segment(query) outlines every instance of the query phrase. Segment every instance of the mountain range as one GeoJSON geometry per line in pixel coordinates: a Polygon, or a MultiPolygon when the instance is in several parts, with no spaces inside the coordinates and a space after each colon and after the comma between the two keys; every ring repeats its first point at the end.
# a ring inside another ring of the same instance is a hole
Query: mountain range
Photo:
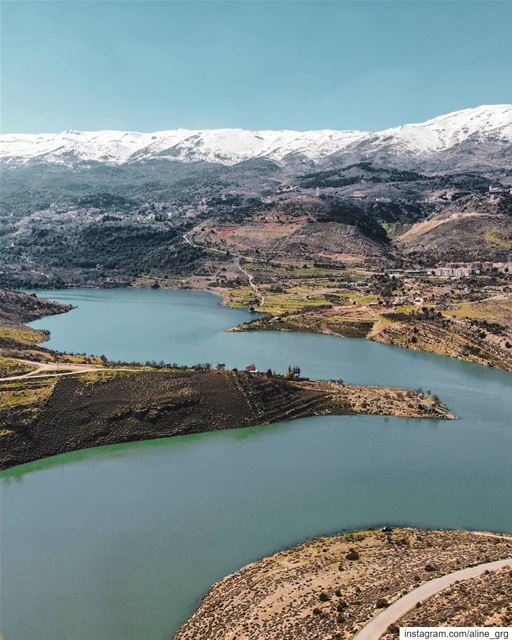
{"type": "Polygon", "coordinates": [[[311,131],[253,131],[242,129],[189,130],[181,129],[149,133],[116,131],[68,131],[46,134],[4,134],[0,136],[0,163],[5,164],[49,163],[71,166],[84,163],[100,163],[110,165],[132,164],[157,160],[169,160],[187,163],[204,163],[230,165],[257,159],[266,159],[284,166],[300,168],[307,164],[328,166],[345,161],[355,162],[369,159],[394,166],[422,167],[430,170],[455,166],[469,168],[501,167],[506,163],[512,164],[512,104],[502,104],[466,109],[434,118],[425,122],[400,126],[377,132],[325,130],[311,131]]]}
{"type": "Polygon", "coordinates": [[[220,276],[230,253],[266,259],[356,260],[377,269],[391,265],[434,265],[453,260],[510,260],[512,247],[512,105],[493,105],[458,111],[423,122],[375,132],[347,131],[254,131],[235,129],[185,130],[145,133],[110,131],[88,132],[69,131],[59,134],[5,134],[0,137],[0,168],[2,184],[0,203],[0,285],[32,287],[133,282],[138,277],[220,276]]]}

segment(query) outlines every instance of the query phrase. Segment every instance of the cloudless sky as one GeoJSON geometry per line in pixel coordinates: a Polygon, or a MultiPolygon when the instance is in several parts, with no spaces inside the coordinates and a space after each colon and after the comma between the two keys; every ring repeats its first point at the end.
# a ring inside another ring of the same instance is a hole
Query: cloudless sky
{"type": "Polygon", "coordinates": [[[148,131],[177,128],[245,127],[255,129],[312,129],[327,128],[376,130],[408,122],[419,121],[454,110],[485,104],[512,102],[512,2],[476,1],[332,1],[185,1],[181,2],[129,1],[38,1],[8,0],[2,3],[2,131],[7,132],[49,132],[66,130],[124,129],[148,131]]]}

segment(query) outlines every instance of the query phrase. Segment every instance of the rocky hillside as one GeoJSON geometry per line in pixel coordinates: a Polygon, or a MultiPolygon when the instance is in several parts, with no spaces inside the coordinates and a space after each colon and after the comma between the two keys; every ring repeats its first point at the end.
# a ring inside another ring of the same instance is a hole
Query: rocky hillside
{"type": "Polygon", "coordinates": [[[240,427],[323,414],[356,414],[397,415],[407,417],[449,419],[454,417],[438,399],[410,390],[294,381],[278,376],[222,370],[163,369],[157,370],[141,367],[106,368],[102,366],[68,377],[60,369],[53,372],[47,370],[44,377],[27,377],[19,379],[0,378],[0,469],[57,454],[89,447],[240,427]]]}
{"type": "Polygon", "coordinates": [[[403,126],[376,133],[333,131],[299,132],[256,132],[232,130],[157,132],[153,134],[126,132],[66,132],[62,134],[3,135],[1,149],[2,198],[0,202],[0,284],[4,286],[126,285],[140,277],[159,278],[216,274],[231,261],[228,252],[241,255],[270,254],[288,258],[331,259],[344,264],[358,258],[374,267],[429,264],[452,260],[507,260],[512,251],[512,170],[512,107],[506,104],[465,110],[417,124],[403,126]],[[185,240],[193,229],[197,242],[185,240]]]}
{"type": "Polygon", "coordinates": [[[21,324],[47,316],[59,313],[63,313],[70,310],[71,306],[50,301],[39,297],[34,294],[30,295],[19,292],[0,289],[0,324],[21,324]]]}

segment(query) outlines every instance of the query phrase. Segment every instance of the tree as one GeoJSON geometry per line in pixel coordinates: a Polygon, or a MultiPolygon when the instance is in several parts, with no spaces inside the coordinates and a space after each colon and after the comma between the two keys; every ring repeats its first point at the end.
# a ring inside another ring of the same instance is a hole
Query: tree
{"type": "Polygon", "coordinates": [[[301,371],[300,367],[296,365],[292,367],[290,364],[288,367],[287,377],[290,379],[298,378],[300,376],[301,372],[301,371]]]}

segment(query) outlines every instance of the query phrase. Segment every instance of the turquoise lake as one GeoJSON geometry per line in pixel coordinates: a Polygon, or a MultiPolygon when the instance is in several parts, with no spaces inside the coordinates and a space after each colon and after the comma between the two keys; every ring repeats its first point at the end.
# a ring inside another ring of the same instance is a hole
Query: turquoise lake
{"type": "Polygon", "coordinates": [[[316,335],[270,332],[228,333],[225,329],[252,318],[248,312],[221,307],[218,297],[202,292],[131,289],[39,291],[45,297],[76,305],[72,312],[35,321],[32,326],[51,330],[50,349],[103,354],[117,360],[161,360],[186,364],[209,362],[241,367],[253,361],[259,368],[285,371],[289,364],[299,364],[304,375],[314,378],[340,378],[353,383],[419,387],[437,394],[461,419],[452,422],[375,417],[315,417],[287,423],[97,449],[60,456],[1,473],[2,632],[8,640],[168,640],[193,611],[202,596],[216,580],[269,553],[317,535],[375,525],[391,525],[512,531],[512,374],[441,357],[358,340],[316,335]]]}

